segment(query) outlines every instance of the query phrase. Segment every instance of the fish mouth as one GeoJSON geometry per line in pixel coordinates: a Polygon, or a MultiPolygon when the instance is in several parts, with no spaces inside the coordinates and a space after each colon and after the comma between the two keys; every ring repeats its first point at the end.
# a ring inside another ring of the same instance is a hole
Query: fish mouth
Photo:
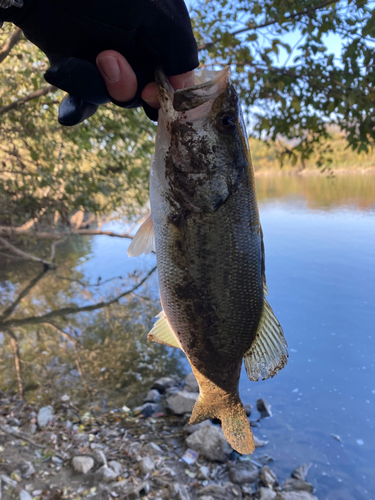
{"type": "Polygon", "coordinates": [[[158,93],[161,106],[164,110],[172,105],[174,112],[183,112],[188,111],[214,100],[226,90],[229,84],[230,74],[230,67],[226,67],[220,71],[195,70],[194,74],[197,84],[183,89],[175,90],[169,81],[163,70],[159,67],[156,71],[155,77],[158,89],[158,93]]]}

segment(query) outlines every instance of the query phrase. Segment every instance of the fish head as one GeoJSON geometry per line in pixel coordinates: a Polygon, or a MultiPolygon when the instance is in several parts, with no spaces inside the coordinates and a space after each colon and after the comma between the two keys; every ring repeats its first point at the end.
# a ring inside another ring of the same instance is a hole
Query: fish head
{"type": "Polygon", "coordinates": [[[191,87],[175,91],[162,71],[158,70],[156,77],[160,105],[156,149],[157,165],[164,171],[158,173],[165,177],[161,180],[172,199],[184,210],[209,212],[217,210],[228,198],[246,173],[251,162],[246,133],[239,98],[230,80],[230,68],[225,68],[218,72],[210,71],[196,72],[196,85],[191,87]]]}

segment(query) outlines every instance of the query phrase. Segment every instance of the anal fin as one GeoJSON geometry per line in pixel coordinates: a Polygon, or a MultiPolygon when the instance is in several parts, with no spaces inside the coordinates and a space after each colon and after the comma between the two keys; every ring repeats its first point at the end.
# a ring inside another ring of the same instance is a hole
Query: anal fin
{"type": "MultiPolygon", "coordinates": [[[[250,380],[257,381],[260,379],[265,380],[274,376],[286,365],[288,356],[287,344],[283,334],[283,330],[279,322],[275,316],[267,300],[264,298],[264,306],[256,337],[249,350],[245,353],[244,360],[246,371],[250,380]]],[[[267,294],[267,288],[264,293],[267,294]]]]}
{"type": "Polygon", "coordinates": [[[182,348],[178,340],[169,323],[164,311],[161,311],[156,317],[158,319],[151,331],[149,333],[147,338],[152,341],[173,347],[182,348]]]}
{"type": "Polygon", "coordinates": [[[130,257],[140,256],[142,253],[147,254],[155,250],[155,236],[153,222],[151,212],[141,220],[141,224],[130,245],[127,252],[130,257]]]}

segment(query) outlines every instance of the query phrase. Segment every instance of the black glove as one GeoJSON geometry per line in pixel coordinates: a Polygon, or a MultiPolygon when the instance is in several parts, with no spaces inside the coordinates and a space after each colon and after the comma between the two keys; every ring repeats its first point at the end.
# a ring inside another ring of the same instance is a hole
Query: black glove
{"type": "Polygon", "coordinates": [[[26,37],[43,51],[48,56],[51,66],[44,75],[47,82],[69,93],[60,105],[59,122],[65,125],[74,125],[93,115],[99,105],[111,101],[120,106],[128,108],[142,106],[150,119],[157,120],[157,111],[141,99],[140,95],[146,84],[153,81],[156,67],[160,65],[167,75],[177,75],[194,69],[198,64],[197,45],[192,32],[189,16],[183,0],[0,0],[0,21],[11,21],[23,30],[26,37]],[[130,102],[120,103],[112,99],[108,93],[101,75],[95,64],[96,57],[101,51],[110,49],[120,52],[127,60],[135,72],[138,83],[137,94],[130,102]]]}

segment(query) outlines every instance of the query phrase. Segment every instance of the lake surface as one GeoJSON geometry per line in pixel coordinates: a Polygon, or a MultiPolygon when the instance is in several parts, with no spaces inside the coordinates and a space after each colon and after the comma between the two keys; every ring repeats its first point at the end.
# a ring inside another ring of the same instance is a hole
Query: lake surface
{"type": "MultiPolygon", "coordinates": [[[[290,359],[286,368],[270,381],[251,383],[243,371],[239,388],[243,402],[254,405],[260,396],[272,404],[273,418],[265,419],[254,433],[268,442],[267,447],[255,450],[255,458],[266,453],[274,458],[273,468],[282,482],[296,465],[306,462],[314,464],[308,477],[316,488],[316,494],[320,500],[375,500],[375,175],[355,175],[329,178],[323,176],[257,177],[258,199],[265,241],[267,282],[270,292],[269,301],[283,327],[289,346],[290,359]]],[[[110,307],[70,314],[65,313],[36,323],[35,318],[68,305],[76,308],[108,300],[134,287],[156,263],[154,255],[130,260],[126,254],[128,240],[99,236],[68,239],[57,246],[58,269],[43,276],[25,297],[8,319],[15,321],[11,326],[20,343],[26,397],[47,402],[65,392],[73,392],[78,401],[99,412],[113,405],[132,404],[139,400],[155,377],[170,373],[186,374],[189,365],[179,353],[145,341],[146,334],[159,310],[156,272],[138,289],[126,295],[110,307]]],[[[40,271],[39,267],[22,261],[10,260],[0,255],[0,314],[40,271]]],[[[1,347],[0,387],[17,391],[17,386],[11,346],[5,333],[1,347]]],[[[120,221],[109,223],[108,228],[119,231],[125,229],[120,221]]],[[[42,247],[35,245],[32,250],[36,253],[42,247]]],[[[251,419],[258,418],[255,408],[251,419]]]]}

